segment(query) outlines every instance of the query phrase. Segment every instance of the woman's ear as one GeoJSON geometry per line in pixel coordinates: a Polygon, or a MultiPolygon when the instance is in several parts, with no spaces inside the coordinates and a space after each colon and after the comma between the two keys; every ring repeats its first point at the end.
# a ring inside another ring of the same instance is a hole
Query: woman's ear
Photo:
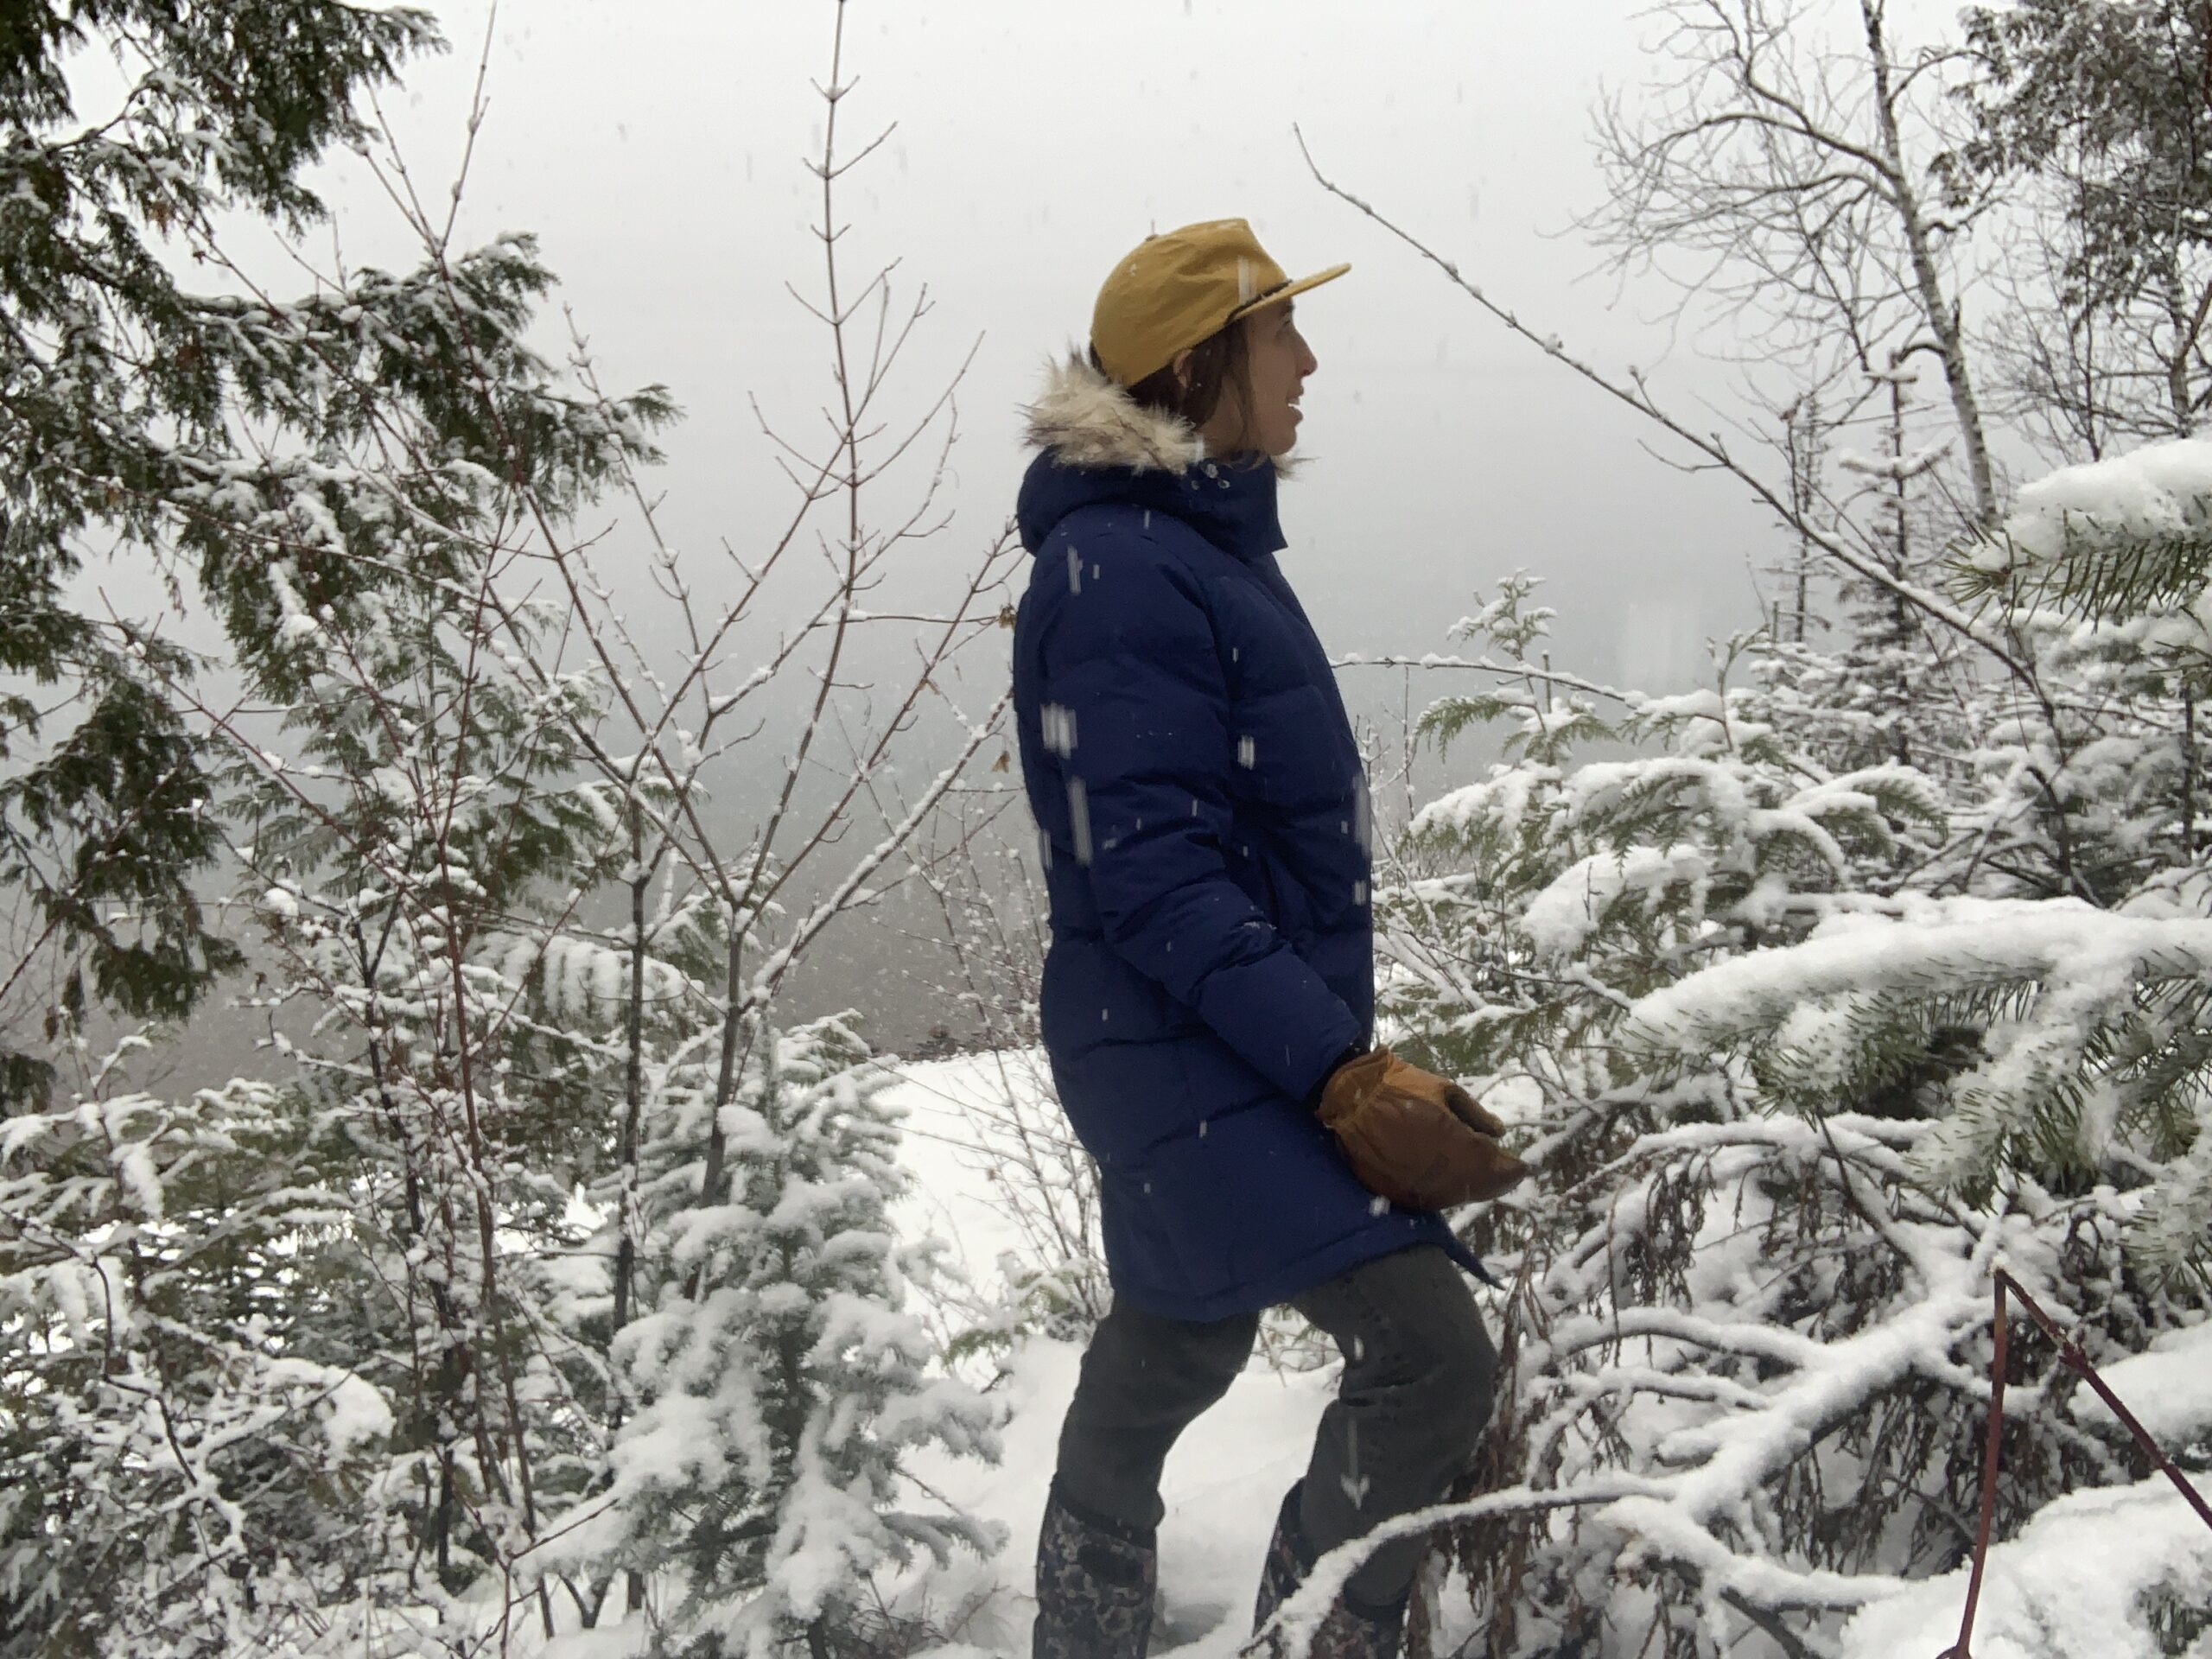
{"type": "Polygon", "coordinates": [[[1189,348],[1176,354],[1172,362],[1171,368],[1179,388],[1187,393],[1191,385],[1190,363],[1193,353],[1189,348]]]}

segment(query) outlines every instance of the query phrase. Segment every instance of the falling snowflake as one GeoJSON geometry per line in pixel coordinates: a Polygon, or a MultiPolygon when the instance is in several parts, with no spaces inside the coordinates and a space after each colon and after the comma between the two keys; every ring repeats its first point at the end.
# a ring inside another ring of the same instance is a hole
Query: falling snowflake
{"type": "Polygon", "coordinates": [[[1039,710],[1040,739],[1048,752],[1063,758],[1071,755],[1076,747],[1077,738],[1076,713],[1071,708],[1047,702],[1039,710]]]}

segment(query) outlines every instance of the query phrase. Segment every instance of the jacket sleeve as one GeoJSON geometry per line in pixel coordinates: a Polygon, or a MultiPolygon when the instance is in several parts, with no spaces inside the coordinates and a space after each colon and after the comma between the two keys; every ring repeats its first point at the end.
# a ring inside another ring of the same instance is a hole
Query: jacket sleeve
{"type": "Polygon", "coordinates": [[[1146,545],[1101,563],[1069,562],[1070,582],[1042,642],[1041,712],[1046,747],[1060,757],[1077,861],[1085,864],[1108,940],[1121,956],[1195,1011],[1235,1052],[1294,1100],[1311,1099],[1339,1056],[1364,1036],[1352,1011],[1298,955],[1229,874],[1224,844],[1232,828],[1229,782],[1238,750],[1218,649],[1196,581],[1146,545]]]}

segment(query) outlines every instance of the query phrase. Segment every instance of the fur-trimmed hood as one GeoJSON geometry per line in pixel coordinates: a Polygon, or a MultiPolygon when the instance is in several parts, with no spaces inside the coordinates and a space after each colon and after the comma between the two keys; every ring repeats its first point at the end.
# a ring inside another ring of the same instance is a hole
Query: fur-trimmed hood
{"type": "Polygon", "coordinates": [[[1049,365],[1045,387],[1038,399],[1026,408],[1027,442],[1033,447],[1052,451],[1062,465],[1084,469],[1123,468],[1137,472],[1157,470],[1178,474],[1204,458],[1204,446],[1195,429],[1179,417],[1141,405],[1122,388],[1082,357],[1074,353],[1049,365]]]}
{"type": "Polygon", "coordinates": [[[1196,429],[1174,416],[1146,408],[1080,357],[1052,365],[1042,396],[1026,410],[1028,441],[1039,450],[1027,472],[1016,505],[1023,544],[1034,553],[1066,516],[1085,507],[1116,505],[1173,516],[1217,545],[1240,556],[1274,552],[1284,545],[1276,510],[1276,486],[1284,464],[1249,464],[1242,458],[1208,459],[1196,429]]]}

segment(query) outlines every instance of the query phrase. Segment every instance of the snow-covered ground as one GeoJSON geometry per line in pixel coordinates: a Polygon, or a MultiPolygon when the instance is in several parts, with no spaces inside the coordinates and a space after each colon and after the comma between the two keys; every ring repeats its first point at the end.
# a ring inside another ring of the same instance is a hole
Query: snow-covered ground
{"type": "MultiPolygon", "coordinates": [[[[2134,1486],[2083,1491],[2054,1505],[1991,1555],[1973,1644],[1977,1659],[2157,1659],[2165,1649],[2140,1633],[2140,1599],[2166,1587],[2187,1599],[2212,1581],[2212,1536],[2162,1478],[2134,1486]]],[[[1302,1468],[1316,1421],[1334,1384],[1334,1369],[1281,1374],[1258,1356],[1228,1397],[1194,1427],[1172,1457],[1165,1477],[1160,1572],[1165,1618],[1153,1647],[1194,1659],[1224,1659],[1245,1640],[1261,1559],[1280,1495],[1302,1468]]],[[[915,1573],[902,1588],[902,1611],[925,1611],[963,1649],[995,1654],[1026,1652],[1031,1607],[1031,1548],[1052,1470],[1058,1426],[1074,1384],[1080,1351],[1070,1344],[1033,1341],[1015,1356],[1004,1390],[1010,1415],[999,1466],[938,1459],[918,1471],[935,1488],[1007,1529],[1009,1541],[997,1560],[915,1573]]],[[[999,1087],[999,1069],[976,1058],[905,1065],[895,1099],[907,1111],[906,1156],[917,1182],[901,1217],[916,1233],[935,1232],[978,1281],[992,1281],[1000,1252],[1018,1248],[1019,1234],[995,1198],[985,1161],[960,1145],[974,1136],[962,1103],[999,1087]]],[[[1864,1609],[1843,1632],[1843,1659],[1933,1659],[1955,1642],[1967,1577],[1963,1568],[1864,1609]]],[[[2212,1395],[2177,1385],[2212,1359],[2205,1332],[2197,1329],[2161,1343],[2157,1351],[2113,1367],[2109,1379],[2173,1447],[2212,1433],[2201,1414],[2171,1408],[2212,1395]]],[[[2212,1659],[2212,1632],[2187,1646],[2188,1659],[2212,1659]]],[[[2085,1390],[2082,1414],[2102,1410],[2085,1390]]]]}
{"type": "MultiPolygon", "coordinates": [[[[1972,1649],[1984,1659],[2212,1659],[2212,1631],[2177,1650],[2143,1632],[2143,1599],[2170,1592],[2186,1602],[2212,1582],[2212,1536],[2163,1479],[2079,1493],[2050,1507],[2016,1538],[1993,1549],[1972,1649]]],[[[1334,1368],[1279,1372],[1257,1353],[1244,1376],[1177,1447],[1166,1471],[1160,1555],[1161,1611],[1152,1653],[1190,1659],[1229,1659],[1247,1639],[1259,1567],[1281,1495],[1303,1467],[1316,1422],[1334,1387],[1334,1368]]],[[[1002,1459],[995,1465],[931,1453],[911,1466],[930,1491],[1005,1530],[1006,1546],[994,1560],[960,1556],[944,1567],[922,1560],[882,1587],[887,1609],[943,1635],[934,1659],[999,1659],[1027,1652],[1033,1608],[1032,1550],[1054,1462],[1056,1434],[1076,1379],[1081,1350],[1070,1343],[1033,1338],[1013,1353],[995,1391],[1006,1405],[1002,1459]]],[[[988,1103],[1007,1074],[989,1056],[901,1065],[893,1099],[906,1113],[905,1156],[915,1181],[897,1217],[911,1237],[935,1236],[977,1287],[995,1288],[1001,1253],[1020,1250],[1022,1236],[995,1188],[989,1160],[976,1153],[969,1105],[988,1103]]],[[[1935,1659],[1955,1642],[1967,1577],[1963,1569],[1863,1608],[1842,1631],[1840,1659],[1935,1659]]],[[[2212,1358],[2203,1332],[2191,1331],[2112,1370],[2111,1381],[2175,1446],[2212,1432],[2200,1409],[2206,1390],[2180,1386],[2212,1358]]],[[[632,1659],[645,1634],[635,1625],[562,1637],[548,1651],[557,1659],[632,1659]]],[[[1466,1635],[1464,1611],[1447,1597],[1442,1634],[1449,1643],[1466,1635]]]]}
{"type": "MultiPolygon", "coordinates": [[[[1970,1649],[1978,1659],[2212,1659],[2212,1630],[2202,1633],[2184,1649],[2164,1644],[2141,1630],[2145,1602],[2166,1596],[2200,1606],[2212,1576],[2212,1535],[2162,1476],[2136,1485],[2076,1491],[2046,1506],[2014,1539],[1991,1549],[1970,1649]]],[[[1936,1659],[1955,1643],[1969,1575],[1963,1569],[1914,1586],[1858,1613],[1843,1632],[1842,1659],[1936,1659]]]]}
{"type": "Polygon", "coordinates": [[[980,1133],[972,1112],[987,1109],[1001,1087],[1020,1085],[1031,1063],[1026,1055],[1003,1070],[987,1055],[968,1055],[945,1060],[893,1063],[899,1081],[887,1098],[903,1115],[901,1160],[912,1179],[912,1189],[896,1213],[910,1236],[934,1236],[947,1246],[949,1261],[982,1287],[995,1284],[1001,1254],[1021,1249],[1022,1234],[991,1190],[990,1161],[977,1147],[980,1133]]]}
{"type": "MultiPolygon", "coordinates": [[[[1160,1558],[1164,1621],[1155,1628],[1153,1652],[1181,1651],[1192,1659],[1231,1655],[1248,1637],[1261,1563],[1281,1495],[1302,1471],[1317,1421],[1334,1384],[1332,1371],[1280,1373],[1259,1358],[1176,1448],[1165,1471],[1160,1558]]],[[[1002,1391],[1009,1411],[1002,1460],[996,1467],[935,1456],[914,1471],[957,1503],[1007,1529],[1008,1542],[998,1560],[918,1573],[901,1586],[900,1612],[922,1612],[963,1645],[998,1655],[1027,1651],[1032,1608],[1032,1548],[1054,1464],[1057,1430],[1075,1383],[1081,1350],[1070,1343],[1032,1340],[1014,1357],[1002,1391]]],[[[961,1103],[998,1087],[998,1070],[976,1058],[904,1065],[893,1100],[907,1112],[906,1155],[916,1181],[900,1217],[916,1233],[934,1232],[978,1282],[994,1281],[999,1253],[1019,1247],[1020,1235],[993,1194],[985,1161],[962,1145],[975,1135],[961,1103]]]]}
{"type": "MultiPolygon", "coordinates": [[[[1262,1560],[1281,1494],[1301,1471],[1317,1419],[1329,1395],[1327,1374],[1277,1375],[1259,1363],[1185,1437],[1170,1459],[1162,1486],[1166,1511],[1160,1533],[1162,1622],[1155,1630],[1153,1651],[1183,1651],[1191,1659],[1214,1659],[1233,1653],[1247,1637],[1262,1560]]],[[[915,1472],[971,1511],[1007,1528],[1008,1544],[995,1561],[959,1560],[951,1568],[919,1573],[905,1586],[901,1611],[919,1611],[961,1643],[996,1654],[1027,1652],[1032,1611],[1032,1549],[1052,1471],[1058,1425],[1075,1383],[1080,1350],[1070,1344],[1039,1340],[1018,1355],[1006,1390],[1010,1413],[1001,1462],[995,1468],[936,1457],[918,1465],[915,1472]]]]}

